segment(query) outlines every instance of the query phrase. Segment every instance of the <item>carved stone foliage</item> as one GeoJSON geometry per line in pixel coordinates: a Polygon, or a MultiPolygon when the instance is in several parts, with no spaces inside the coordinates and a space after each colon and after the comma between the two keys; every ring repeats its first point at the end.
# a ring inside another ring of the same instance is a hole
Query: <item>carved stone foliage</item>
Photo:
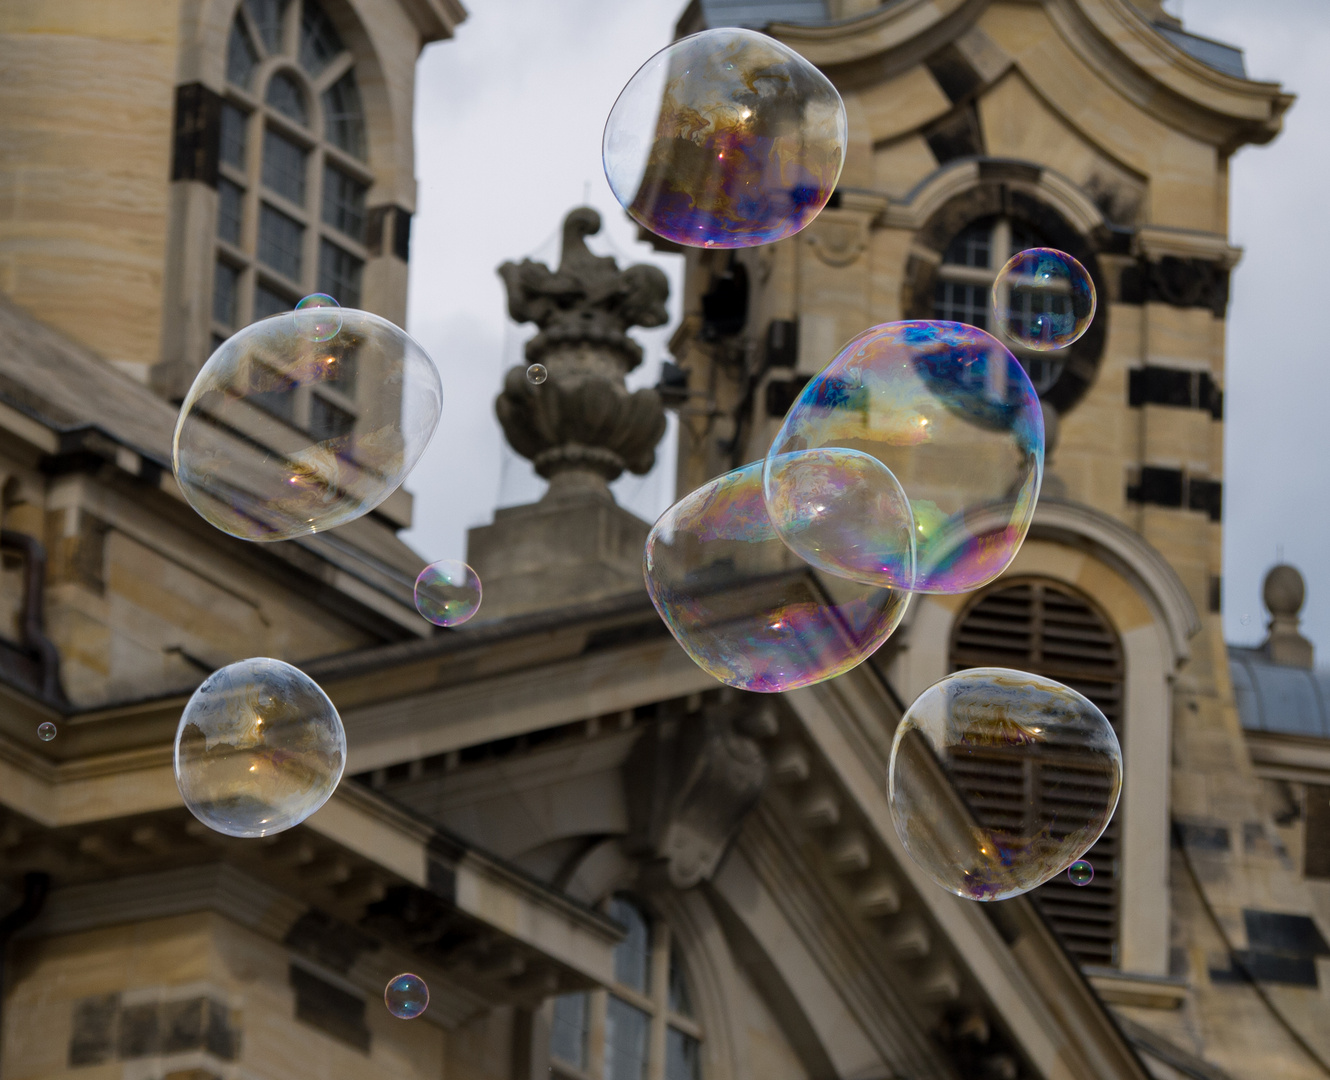
{"type": "Polygon", "coordinates": [[[625,789],[630,812],[630,835],[626,846],[642,857],[663,861],[670,884],[677,888],[688,888],[710,878],[743,821],[761,795],[767,776],[767,764],[757,741],[745,733],[761,727],[749,714],[753,709],[745,698],[709,702],[699,713],[662,718],[639,740],[625,770],[625,789]]]}
{"type": "Polygon", "coordinates": [[[1159,302],[1182,308],[1194,307],[1207,308],[1217,317],[1224,317],[1229,299],[1229,269],[1214,260],[1165,256],[1157,261],[1143,260],[1123,268],[1120,286],[1120,298],[1123,303],[1139,304],[1147,302],[1159,302]]]}
{"type": "Polygon", "coordinates": [[[627,391],[623,377],[642,361],[642,348],[625,333],[632,326],[658,327],[667,320],[668,281],[658,268],[639,264],[621,271],[612,256],[597,256],[588,250],[584,238],[599,231],[600,216],[588,207],[572,210],[564,220],[561,260],[557,271],[530,260],[504,263],[498,270],[507,288],[509,312],[518,322],[534,322],[540,330],[526,346],[526,360],[546,366],[549,380],[538,386],[528,381],[522,368],[510,369],[495,409],[508,441],[518,453],[532,460],[539,474],[551,480],[564,473],[577,471],[610,481],[627,469],[642,475],[654,465],[654,447],[666,430],[663,406],[654,390],[627,391]]]}

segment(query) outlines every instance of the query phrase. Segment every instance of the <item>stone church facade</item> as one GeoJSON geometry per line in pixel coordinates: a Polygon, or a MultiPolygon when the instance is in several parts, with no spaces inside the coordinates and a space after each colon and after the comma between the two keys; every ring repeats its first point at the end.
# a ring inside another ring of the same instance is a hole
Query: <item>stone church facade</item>
{"type": "MultiPolygon", "coordinates": [[[[1293,673],[1317,694],[1288,581],[1273,591],[1270,647],[1229,661],[1219,621],[1224,311],[1236,250],[1227,242],[1227,157],[1276,136],[1289,96],[1245,77],[1237,50],[1193,36],[1146,0],[694,0],[679,33],[724,24],[766,28],[823,68],[846,97],[852,145],[834,202],[806,232],[768,249],[687,255],[685,314],[659,391],[626,392],[622,377],[642,359],[630,329],[664,322],[664,278],[590,253],[598,216],[583,207],[566,218],[561,267],[503,266],[512,317],[538,327],[527,353],[551,372],[541,388],[510,372],[496,407],[508,439],[551,482],[547,497],[472,532],[469,557],[487,584],[482,616],[458,631],[432,633],[410,603],[419,558],[395,536],[412,514],[404,491],[350,527],[282,544],[248,545],[209,528],[181,500],[168,464],[176,403],[217,339],[317,288],[402,321],[413,205],[412,68],[424,43],[450,37],[466,13],[452,0],[210,0],[113,6],[76,1],[20,7],[0,21],[1,88],[0,319],[0,1075],[16,1078],[442,1077],[460,1080],[860,1080],[1320,1076],[1330,1055],[1317,962],[1326,942],[1324,714],[1292,723],[1279,695],[1251,693],[1293,673]],[[863,326],[903,317],[986,319],[984,295],[1007,250],[1038,240],[1072,251],[1091,269],[1101,297],[1095,328],[1064,357],[1026,357],[1055,439],[1036,525],[1010,573],[976,596],[917,598],[902,629],[871,661],[836,681],[770,698],[722,689],[683,656],[650,606],[639,573],[644,524],[613,504],[607,481],[651,466],[667,406],[679,410],[681,489],[758,456],[800,383],[863,326]],[[907,857],[890,822],[883,783],[893,726],[912,696],[955,666],[1020,666],[1073,683],[1101,704],[1122,735],[1127,785],[1114,825],[1093,852],[1097,882],[982,906],[942,893],[907,857]],[[300,828],[262,840],[233,841],[202,828],[179,804],[170,744],[187,695],[212,668],[255,654],[296,662],[329,692],[348,727],[348,775],[331,801],[300,828]],[[420,1021],[395,1021],[378,1002],[388,977],[410,969],[428,981],[432,1004],[420,1021]]],[[[287,422],[308,432],[356,399],[309,399],[287,422]]]]}

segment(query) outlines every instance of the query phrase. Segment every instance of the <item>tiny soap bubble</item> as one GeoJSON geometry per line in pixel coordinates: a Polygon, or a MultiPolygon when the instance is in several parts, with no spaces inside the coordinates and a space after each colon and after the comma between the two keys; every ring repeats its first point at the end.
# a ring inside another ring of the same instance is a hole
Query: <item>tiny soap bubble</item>
{"type": "Polygon", "coordinates": [[[534,385],[540,385],[546,382],[548,378],[548,370],[544,365],[537,363],[533,363],[526,369],[526,377],[529,382],[534,385]]]}
{"type": "Polygon", "coordinates": [[[38,736],[43,742],[48,742],[54,739],[57,734],[57,728],[55,724],[48,721],[40,724],[37,730],[38,736]]]}
{"type": "Polygon", "coordinates": [[[334,298],[325,293],[316,293],[304,297],[295,305],[297,327],[302,336],[311,341],[320,343],[331,340],[342,329],[343,321],[340,306],[334,298]]]}
{"type": "Polygon", "coordinates": [[[1094,871],[1092,866],[1088,861],[1078,860],[1069,867],[1067,872],[1069,880],[1076,886],[1086,886],[1094,879],[1094,871]]]}
{"type": "Polygon", "coordinates": [[[1094,316],[1097,300],[1093,281],[1083,265],[1067,253],[1051,248],[1032,248],[1015,253],[1000,271],[993,286],[992,303],[997,333],[1025,348],[1037,351],[1049,351],[1070,346],[1086,332],[1094,316]]]}
{"type": "Polygon", "coordinates": [[[423,1014],[429,1004],[429,990],[423,979],[413,973],[404,973],[396,976],[388,982],[385,988],[384,997],[386,1007],[393,1016],[402,1019],[414,1019],[423,1014]]]}
{"type": "Polygon", "coordinates": [[[414,599],[418,612],[428,621],[438,626],[451,627],[464,623],[475,615],[480,606],[482,595],[482,585],[478,576],[470,566],[458,560],[442,560],[426,567],[417,578],[414,590],[414,599]]]}

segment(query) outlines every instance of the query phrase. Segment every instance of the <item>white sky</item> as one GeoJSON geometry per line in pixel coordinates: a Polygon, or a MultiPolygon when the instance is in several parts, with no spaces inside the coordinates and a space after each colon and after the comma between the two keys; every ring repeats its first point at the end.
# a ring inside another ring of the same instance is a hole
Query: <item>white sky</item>
{"type": "MultiPolygon", "coordinates": [[[[468,0],[469,17],[453,40],[427,48],[418,70],[416,130],[419,194],[413,234],[408,328],[437,360],[445,385],[445,411],[439,432],[407,484],[416,496],[416,525],[405,537],[427,558],[464,556],[466,528],[490,521],[496,506],[532,501],[544,487],[526,462],[505,447],[492,405],[507,367],[522,363],[521,345],[534,330],[510,323],[496,266],[528,255],[555,264],[562,214],[584,200],[599,209],[606,225],[592,247],[628,262],[653,261],[670,273],[677,299],[680,259],[657,255],[639,243],[605,183],[599,153],[602,124],[620,89],[642,62],[670,40],[683,0],[468,0]]],[[[1243,149],[1232,162],[1231,237],[1246,253],[1235,274],[1229,318],[1225,466],[1225,630],[1233,643],[1255,643],[1264,636],[1260,581],[1279,550],[1308,578],[1304,628],[1330,665],[1330,355],[1330,297],[1319,263],[1330,251],[1326,190],[1330,163],[1330,2],[1322,0],[1173,0],[1165,6],[1182,16],[1188,29],[1244,48],[1251,77],[1278,80],[1299,96],[1280,138],[1269,147],[1243,149]]],[[[666,439],[651,477],[622,479],[615,487],[620,501],[649,520],[672,501],[673,441],[666,439]]],[[[653,385],[674,320],[664,329],[634,332],[649,354],[629,384],[653,385]]]]}

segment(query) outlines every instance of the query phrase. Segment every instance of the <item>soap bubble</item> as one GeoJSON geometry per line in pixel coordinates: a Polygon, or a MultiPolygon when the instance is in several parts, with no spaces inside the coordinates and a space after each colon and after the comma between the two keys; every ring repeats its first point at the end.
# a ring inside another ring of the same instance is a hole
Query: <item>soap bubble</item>
{"type": "Polygon", "coordinates": [[[327,341],[312,340],[308,332],[328,317],[326,308],[316,306],[257,321],[229,338],[210,356],[184,400],[175,431],[173,457],[176,480],[192,507],[215,527],[244,540],[275,541],[329,529],[356,519],[380,505],[400,485],[432,437],[440,416],[442,393],[438,372],[423,349],[395,325],[369,312],[339,307],[340,329],[327,341]]]}
{"type": "Polygon", "coordinates": [[[464,623],[474,616],[481,603],[482,587],[480,579],[469,565],[457,560],[443,560],[427,566],[416,579],[414,590],[415,605],[422,616],[435,625],[449,627],[464,623]]]}
{"type": "Polygon", "coordinates": [[[346,754],[345,733],[338,712],[317,684],[297,668],[276,659],[252,658],[226,666],[206,678],[187,703],[176,733],[174,763],[177,785],[188,809],[209,828],[234,837],[259,837],[279,832],[303,822],[329,799],[342,775],[346,754]]]}
{"type": "Polygon", "coordinates": [[[305,297],[296,304],[295,310],[302,313],[296,317],[296,324],[302,336],[313,342],[326,342],[335,336],[342,329],[342,316],[340,308],[336,300],[327,294],[316,293],[305,297]]]}
{"type": "Polygon", "coordinates": [[[907,606],[909,593],[866,585],[819,573],[797,559],[781,540],[767,517],[762,496],[760,462],[711,480],[667,510],[654,525],[646,542],[644,568],[649,595],[663,620],[693,661],[720,681],[750,691],[777,692],[821,682],[852,669],[878,648],[897,627],[907,606]]]}
{"type": "Polygon", "coordinates": [[[695,247],[739,248],[777,241],[800,231],[822,210],[835,188],[844,161],[847,142],[847,117],[839,93],[819,70],[784,44],[754,31],[720,27],[684,38],[653,55],[630,80],[611,109],[603,136],[603,162],[611,190],[630,215],[646,229],[669,240],[695,247]]]}
{"type": "Polygon", "coordinates": [[[402,1019],[414,1019],[423,1014],[429,1004],[429,992],[426,983],[419,976],[409,973],[396,975],[385,987],[384,998],[387,1009],[395,1017],[402,1019]]]}
{"type": "Polygon", "coordinates": [[[526,374],[527,380],[534,385],[540,385],[547,381],[548,375],[548,369],[543,365],[538,363],[534,363],[527,367],[526,374]]]}
{"type": "Polygon", "coordinates": [[[909,708],[896,729],[889,765],[889,804],[895,828],[912,858],[942,887],[969,900],[999,900],[1024,893],[1062,873],[1095,843],[1112,817],[1121,788],[1122,760],[1119,743],[1107,719],[1093,703],[1072,689],[1045,677],[1001,668],[977,668],[951,674],[924,691],[909,708]]]}
{"type": "Polygon", "coordinates": [[[1023,367],[1001,343],[981,329],[959,323],[914,321],[882,324],[857,335],[800,393],[776,435],[764,465],[764,494],[786,541],[800,551],[800,541],[786,526],[781,506],[782,462],[798,460],[787,456],[825,448],[857,452],[833,463],[842,476],[834,485],[851,490],[864,485],[883,506],[894,506],[896,480],[908,497],[914,521],[915,565],[913,580],[908,580],[909,561],[900,543],[895,514],[878,529],[865,509],[848,497],[833,504],[836,521],[828,524],[858,542],[841,553],[822,551],[820,566],[850,578],[864,565],[876,561],[886,584],[928,593],[964,593],[992,581],[1014,560],[1032,520],[1042,477],[1045,429],[1040,402],[1023,367]],[[880,474],[866,467],[861,457],[870,456],[886,467],[880,474]]]}
{"type": "Polygon", "coordinates": [[[1078,886],[1084,886],[1093,882],[1094,872],[1092,865],[1087,860],[1077,860],[1068,868],[1067,875],[1072,884],[1078,886]]]}
{"type": "Polygon", "coordinates": [[[866,584],[888,587],[909,586],[915,579],[915,543],[913,514],[908,500],[893,474],[875,457],[852,450],[822,448],[774,456],[768,464],[766,509],[779,535],[805,562],[826,572],[866,584]]]}
{"type": "Polygon", "coordinates": [[[1048,351],[1067,347],[1080,338],[1089,327],[1096,309],[1096,294],[1092,279],[1081,263],[1066,253],[1050,248],[1033,248],[1016,253],[1000,270],[993,287],[992,300],[996,329],[999,334],[1026,349],[1048,351]]]}
{"type": "Polygon", "coordinates": [[[39,739],[45,742],[53,741],[57,734],[57,728],[54,723],[47,721],[38,725],[37,732],[39,739]]]}

